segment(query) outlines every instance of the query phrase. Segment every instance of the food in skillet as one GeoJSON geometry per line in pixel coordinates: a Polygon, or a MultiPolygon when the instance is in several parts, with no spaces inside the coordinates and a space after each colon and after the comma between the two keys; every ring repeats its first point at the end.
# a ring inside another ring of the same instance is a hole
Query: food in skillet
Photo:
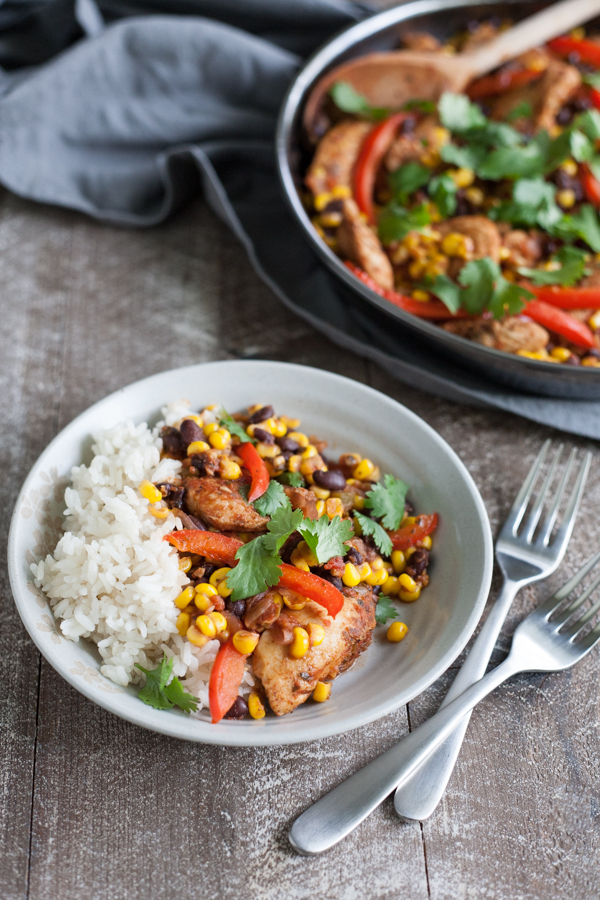
{"type": "MultiPolygon", "coordinates": [[[[547,362],[600,368],[600,37],[586,37],[580,28],[570,36],[559,38],[470,83],[465,94],[444,93],[439,101],[423,100],[430,88],[414,82],[412,99],[396,110],[379,108],[370,85],[368,102],[355,84],[335,80],[323,104],[315,106],[308,130],[315,146],[305,180],[309,193],[305,199],[316,230],[359,279],[404,311],[432,321],[449,331],[492,348],[547,362]]],[[[404,38],[407,47],[441,53],[461,52],[492,38],[499,28],[493,21],[475,25],[443,46],[430,34],[410,34],[404,38]]]]}
{"type": "Polygon", "coordinates": [[[429,582],[428,563],[437,514],[414,516],[406,497],[408,485],[388,474],[383,479],[373,461],[348,452],[335,460],[325,457],[326,443],[299,431],[300,421],[276,415],[273,408],[257,405],[231,418],[220,406],[207,407],[198,415],[190,414],[188,405],[181,401],[164,409],[165,422],[155,429],[126,423],[96,436],[91,465],[76,467],[66,494],[66,530],[52,554],[32,566],[36,584],[44,590],[67,638],[94,640],[103,659],[102,673],[121,685],[141,682],[140,699],[159,709],[179,708],[193,714],[208,705],[213,723],[225,718],[263,718],[267,704],[277,716],[289,713],[310,697],[321,702],[329,698],[332,683],[370,644],[375,626],[394,618],[386,633],[389,641],[400,642],[408,632],[393,601],[415,602],[429,582]]]}

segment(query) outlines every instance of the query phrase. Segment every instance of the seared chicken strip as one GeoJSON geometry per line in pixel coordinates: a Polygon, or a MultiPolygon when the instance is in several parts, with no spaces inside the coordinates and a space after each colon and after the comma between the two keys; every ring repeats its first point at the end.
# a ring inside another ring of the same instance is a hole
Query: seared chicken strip
{"type": "Polygon", "coordinates": [[[222,531],[265,532],[269,519],[261,516],[255,510],[241,495],[235,483],[214,477],[190,477],[185,480],[185,504],[191,514],[200,518],[222,531]]]}
{"type": "Polygon", "coordinates": [[[345,598],[344,606],[335,619],[327,617],[323,608],[310,600],[303,609],[283,612],[277,622],[270,628],[263,632],[252,658],[254,673],[261,681],[273,712],[279,716],[291,712],[308,698],[319,681],[334,679],[349,667],[352,663],[371,643],[372,633],[376,623],[375,617],[376,597],[368,586],[362,584],[354,588],[343,587],[345,598]],[[295,659],[290,656],[289,643],[293,626],[306,628],[311,622],[324,626],[326,636],[320,645],[312,647],[302,659],[295,659]]]}

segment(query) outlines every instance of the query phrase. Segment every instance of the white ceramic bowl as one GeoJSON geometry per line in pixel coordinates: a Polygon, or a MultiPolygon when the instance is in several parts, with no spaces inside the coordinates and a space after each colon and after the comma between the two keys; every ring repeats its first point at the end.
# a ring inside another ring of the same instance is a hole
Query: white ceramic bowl
{"type": "Polygon", "coordinates": [[[443,673],[465,646],[483,610],[491,580],[493,555],[490,528],[483,502],[467,470],[445,441],[416,415],[388,397],[360,383],[321,370],[283,363],[256,361],[224,361],[173,370],[144,379],[108,396],[75,419],[53,440],[34,465],[21,490],[11,522],[8,555],[11,584],[17,607],[29,634],[50,664],[75,688],[100,706],[142,727],[183,739],[223,745],[254,746],[285,744],[313,740],[354,729],[387,714],[418,695],[443,673]],[[162,405],[181,396],[190,400],[194,409],[219,401],[231,412],[255,402],[271,403],[279,413],[301,418],[303,431],[328,439],[332,453],[355,451],[373,458],[386,471],[403,478],[411,485],[410,497],[419,513],[437,511],[440,515],[430,570],[431,584],[415,604],[399,604],[399,616],[409,627],[409,634],[400,645],[385,641],[385,628],[377,627],[371,646],[348,673],[335,681],[330,700],[322,705],[309,701],[289,716],[211,724],[208,715],[201,722],[178,711],[157,711],[140,702],[134,689],[122,689],[100,674],[100,658],[92,644],[81,640],[77,644],[63,638],[44,595],[34,587],[29,565],[54,549],[60,532],[64,489],[72,466],[90,459],[91,433],[129,418],[135,421],[157,421],[162,405]]]}

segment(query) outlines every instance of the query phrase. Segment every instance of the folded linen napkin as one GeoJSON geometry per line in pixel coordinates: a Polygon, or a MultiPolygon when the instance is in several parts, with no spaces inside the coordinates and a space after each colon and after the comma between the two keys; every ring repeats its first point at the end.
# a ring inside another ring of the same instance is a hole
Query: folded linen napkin
{"type": "Polygon", "coordinates": [[[305,56],[337,31],[370,13],[366,6],[342,0],[98,0],[7,0],[0,9],[0,182],[20,196],[77,209],[108,223],[144,227],[160,222],[195,193],[200,181],[210,204],[238,235],[257,271],[289,308],[341,345],[376,361],[399,380],[455,401],[501,409],[581,435],[600,439],[600,402],[532,397],[497,384],[433,353],[335,279],[312,252],[281,198],[276,176],[273,137],[277,114],[286,89],[305,56]]]}

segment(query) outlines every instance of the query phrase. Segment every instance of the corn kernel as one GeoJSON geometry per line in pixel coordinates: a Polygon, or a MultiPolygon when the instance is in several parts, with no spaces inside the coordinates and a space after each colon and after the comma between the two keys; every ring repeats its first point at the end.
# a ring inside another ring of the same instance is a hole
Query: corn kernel
{"type": "Polygon", "coordinates": [[[570,33],[570,37],[574,40],[578,41],[584,39],[586,33],[585,28],[580,26],[572,29],[570,33]]]}
{"type": "Polygon", "coordinates": [[[327,192],[323,192],[316,195],[314,199],[314,207],[316,211],[320,212],[324,210],[333,198],[331,193],[327,192]]]}
{"type": "Polygon", "coordinates": [[[259,403],[256,403],[249,406],[248,407],[248,412],[251,416],[252,415],[265,407],[267,405],[263,402],[259,403]]]}
{"type": "Polygon", "coordinates": [[[182,637],[186,636],[191,620],[190,614],[185,612],[181,612],[178,616],[176,620],[176,625],[178,632],[182,637]]]}
{"type": "Polygon", "coordinates": [[[368,563],[364,562],[356,567],[361,579],[365,579],[371,575],[372,571],[371,567],[368,563]]]}
{"type": "Polygon", "coordinates": [[[401,589],[399,592],[399,598],[405,602],[413,602],[419,599],[421,591],[421,587],[422,586],[418,585],[416,591],[412,592],[401,589]]]}
{"type": "Polygon", "coordinates": [[[385,561],[384,560],[383,568],[387,571],[389,575],[394,574],[393,566],[392,566],[391,562],[385,561]]]}
{"type": "Polygon", "coordinates": [[[408,632],[408,628],[403,622],[394,622],[387,628],[387,640],[390,642],[399,642],[403,640],[408,632]]]}
{"type": "Polygon", "coordinates": [[[193,599],[194,593],[193,586],[189,585],[176,597],[174,602],[177,608],[183,609],[191,603],[193,599]]]}
{"type": "Polygon", "coordinates": [[[216,588],[218,588],[221,583],[226,577],[231,570],[231,567],[221,567],[216,570],[210,575],[209,580],[210,584],[216,588]]]}
{"type": "Polygon", "coordinates": [[[205,425],[203,429],[205,436],[210,437],[211,435],[219,430],[219,426],[213,422],[205,425]]]}
{"type": "Polygon", "coordinates": [[[218,588],[218,593],[221,597],[226,598],[230,596],[233,592],[233,589],[229,588],[226,577],[219,583],[218,588]]]}
{"type": "Polygon", "coordinates": [[[301,455],[292,455],[288,461],[288,470],[291,472],[298,472],[303,461],[301,455]]]}
{"type": "Polygon", "coordinates": [[[295,659],[300,659],[304,657],[308,651],[310,646],[308,633],[304,628],[298,627],[293,627],[293,639],[290,648],[290,655],[295,659]]]}
{"type": "Polygon", "coordinates": [[[274,419],[272,428],[271,433],[276,437],[282,437],[286,435],[288,429],[286,424],[280,419],[274,419]]]}
{"type": "Polygon", "coordinates": [[[303,451],[301,455],[303,459],[309,459],[318,455],[318,451],[314,445],[308,444],[303,451]]]}
{"type": "Polygon", "coordinates": [[[543,361],[547,360],[548,356],[545,352],[533,351],[526,351],[521,349],[517,351],[517,355],[527,358],[543,361]]]}
{"type": "Polygon", "coordinates": [[[456,170],[449,172],[450,176],[458,188],[467,188],[471,186],[475,179],[475,174],[472,169],[464,168],[460,168],[456,170]]]}
{"type": "Polygon", "coordinates": [[[384,565],[383,560],[381,557],[376,557],[376,558],[372,560],[370,564],[373,571],[376,571],[382,569],[384,565]]]}
{"type": "Polygon", "coordinates": [[[293,610],[298,610],[303,609],[306,605],[306,599],[293,599],[286,595],[282,597],[283,603],[289,608],[293,610]]]}
{"type": "Polygon", "coordinates": [[[353,500],[353,507],[360,511],[364,509],[365,505],[365,499],[363,496],[356,494],[353,500]]]}
{"type": "Polygon", "coordinates": [[[499,257],[501,261],[504,261],[510,258],[511,254],[511,251],[505,246],[501,246],[499,252],[499,257]]]}
{"type": "Polygon", "coordinates": [[[202,582],[197,585],[194,590],[197,595],[203,595],[209,597],[214,596],[218,593],[216,587],[209,583],[202,582]]]}
{"type": "Polygon", "coordinates": [[[458,232],[451,232],[443,238],[441,246],[442,251],[449,256],[466,259],[473,250],[474,246],[472,239],[465,235],[458,232]]]}
{"type": "Polygon", "coordinates": [[[307,629],[311,646],[319,646],[323,641],[325,637],[325,629],[318,623],[312,622],[308,624],[307,629]]]}
{"type": "Polygon", "coordinates": [[[382,586],[388,578],[388,573],[384,568],[380,568],[382,569],[372,571],[371,575],[364,579],[366,583],[372,586],[382,586]]]}
{"type": "Polygon", "coordinates": [[[473,186],[468,188],[465,192],[465,197],[469,203],[476,207],[479,207],[483,205],[485,198],[484,192],[480,188],[473,186]]]}
{"type": "Polygon", "coordinates": [[[430,294],[426,291],[421,290],[417,289],[418,290],[413,290],[411,295],[413,299],[419,302],[429,302],[431,298],[430,299],[430,294]]]}
{"type": "Polygon", "coordinates": [[[241,469],[239,465],[232,460],[228,459],[224,459],[220,467],[220,473],[223,478],[227,480],[237,480],[241,475],[241,469]]]}
{"type": "Polygon", "coordinates": [[[203,426],[203,420],[200,415],[194,414],[189,414],[184,417],[181,421],[190,420],[194,421],[201,429],[203,426]]]}
{"type": "Polygon", "coordinates": [[[367,480],[373,473],[375,469],[374,463],[369,458],[365,458],[353,469],[353,477],[360,481],[367,480]]]}
{"type": "Polygon", "coordinates": [[[431,550],[432,546],[432,539],[430,535],[428,535],[422,539],[420,543],[422,547],[428,550],[431,550]]]}
{"type": "Polygon", "coordinates": [[[336,185],[332,188],[331,195],[336,199],[346,199],[351,197],[352,193],[350,187],[346,185],[336,185]]]}
{"type": "Polygon", "coordinates": [[[594,330],[600,329],[600,310],[595,311],[592,315],[588,321],[589,326],[594,330]]]}
{"type": "Polygon", "coordinates": [[[338,498],[331,498],[325,501],[326,513],[330,520],[338,516],[342,519],[343,515],[344,509],[342,501],[338,498]]]}
{"type": "Polygon", "coordinates": [[[293,431],[288,433],[288,437],[297,442],[302,448],[307,448],[310,442],[307,435],[301,432],[293,431]]]}
{"type": "Polygon", "coordinates": [[[313,691],[312,698],[317,702],[324,702],[329,699],[331,693],[332,683],[318,682],[313,691]]]}
{"type": "Polygon", "coordinates": [[[303,540],[297,545],[297,549],[302,558],[311,566],[318,566],[319,564],[318,560],[311,549],[307,543],[303,540]]]}
{"type": "Polygon", "coordinates": [[[397,593],[400,589],[400,585],[398,577],[393,575],[388,575],[388,576],[381,586],[382,593],[389,596],[397,593]]]}
{"type": "Polygon", "coordinates": [[[600,360],[592,356],[589,356],[582,359],[581,364],[587,367],[600,367],[600,360]]]}
{"type": "Polygon", "coordinates": [[[204,634],[193,624],[188,628],[186,635],[188,640],[196,646],[203,647],[211,639],[204,634]]]}
{"type": "Polygon", "coordinates": [[[187,448],[187,456],[190,457],[195,454],[199,454],[210,450],[210,444],[204,441],[193,441],[187,448]]]}
{"type": "Polygon", "coordinates": [[[209,617],[212,621],[215,627],[217,635],[219,634],[227,629],[227,620],[220,611],[214,611],[209,614],[209,617]]]}
{"type": "Polygon", "coordinates": [[[202,613],[206,614],[210,612],[214,609],[214,604],[213,600],[211,596],[205,593],[196,593],[194,600],[195,607],[202,613]]]}
{"type": "Polygon", "coordinates": [[[436,148],[438,148],[446,144],[450,141],[450,134],[449,130],[443,127],[439,126],[432,129],[432,134],[430,140],[436,148]]]}
{"type": "Polygon", "coordinates": [[[317,513],[319,518],[326,514],[325,501],[320,500],[316,502],[317,513]]]}
{"type": "Polygon", "coordinates": [[[217,632],[215,624],[212,620],[209,615],[203,614],[196,618],[196,628],[203,634],[211,640],[215,637],[217,632]]]}
{"type": "Polygon", "coordinates": [[[265,717],[266,713],[264,705],[258,694],[252,691],[248,698],[248,708],[251,718],[258,719],[265,717]]]}
{"type": "Polygon", "coordinates": [[[139,484],[138,490],[143,497],[153,504],[162,500],[162,494],[159,489],[148,480],[144,480],[139,484]]]}
{"type": "Polygon", "coordinates": [[[414,592],[417,588],[417,584],[413,578],[406,573],[404,573],[399,576],[399,580],[401,587],[405,590],[410,592],[414,592]]]}
{"type": "Polygon", "coordinates": [[[290,559],[291,563],[296,567],[306,572],[310,571],[310,567],[297,548],[291,553],[290,559]]]}
{"type": "Polygon", "coordinates": [[[170,511],[168,507],[159,508],[150,506],[148,509],[148,512],[158,519],[165,519],[169,516],[170,511]]]}
{"type": "Polygon", "coordinates": [[[571,357],[571,352],[567,348],[563,347],[555,347],[550,353],[551,357],[555,359],[560,362],[565,362],[571,357]]]}
{"type": "Polygon", "coordinates": [[[572,177],[576,176],[578,173],[578,167],[576,162],[572,159],[567,159],[558,167],[566,174],[572,177]]]}
{"type": "Polygon", "coordinates": [[[327,500],[330,496],[330,491],[326,489],[319,487],[315,486],[311,488],[317,499],[323,500],[327,500]]]}
{"type": "Polygon", "coordinates": [[[190,557],[184,556],[179,559],[179,568],[182,572],[187,573],[190,569],[192,565],[192,561],[190,557]]]}
{"type": "Polygon", "coordinates": [[[231,435],[227,428],[220,428],[209,436],[209,443],[216,449],[223,450],[227,448],[231,441],[231,435]]]}
{"type": "Polygon", "coordinates": [[[257,452],[261,458],[268,458],[273,459],[280,454],[280,448],[275,444],[271,444],[264,442],[259,442],[256,446],[257,452]]]}
{"type": "Polygon", "coordinates": [[[361,579],[360,573],[354,564],[348,562],[345,566],[344,574],[342,576],[342,580],[345,585],[349,587],[354,587],[360,583],[361,579]]]}
{"type": "Polygon", "coordinates": [[[408,547],[404,552],[404,556],[407,563],[409,560],[416,551],[416,546],[410,546],[412,547],[408,547]]]}
{"type": "Polygon", "coordinates": [[[250,655],[254,650],[258,644],[259,636],[256,632],[247,631],[242,629],[235,633],[232,639],[233,645],[238,652],[243,655],[250,655]]]}
{"type": "Polygon", "coordinates": [[[406,566],[406,562],[404,553],[400,550],[393,550],[391,558],[393,567],[396,574],[401,574],[404,570],[406,566]]]}
{"type": "Polygon", "coordinates": [[[286,425],[287,429],[292,431],[300,426],[301,422],[298,418],[292,418],[285,416],[280,416],[280,421],[286,425]]]}
{"type": "Polygon", "coordinates": [[[567,209],[572,208],[575,204],[577,199],[575,193],[572,189],[569,188],[558,191],[556,195],[556,200],[558,204],[562,207],[567,209]]]}

